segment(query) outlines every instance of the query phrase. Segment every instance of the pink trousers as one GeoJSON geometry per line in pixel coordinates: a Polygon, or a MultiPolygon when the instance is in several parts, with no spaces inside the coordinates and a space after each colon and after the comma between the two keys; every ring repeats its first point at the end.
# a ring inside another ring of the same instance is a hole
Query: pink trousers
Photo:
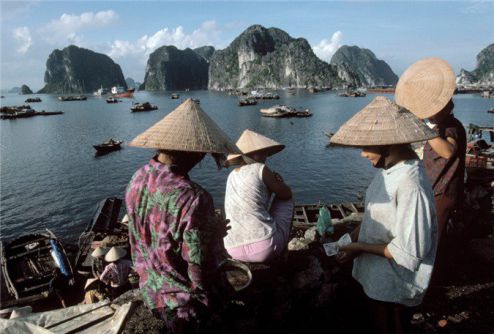
{"type": "Polygon", "coordinates": [[[233,259],[239,260],[245,262],[259,263],[269,261],[278,256],[284,251],[287,246],[291,229],[294,205],[292,200],[280,200],[275,198],[270,209],[270,214],[273,218],[276,228],[275,233],[268,239],[232,248],[227,249],[227,251],[233,259]]]}

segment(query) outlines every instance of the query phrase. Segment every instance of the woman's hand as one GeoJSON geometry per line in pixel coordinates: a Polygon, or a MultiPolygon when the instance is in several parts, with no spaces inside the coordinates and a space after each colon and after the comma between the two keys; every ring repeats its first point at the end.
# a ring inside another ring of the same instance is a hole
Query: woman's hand
{"type": "Polygon", "coordinates": [[[339,263],[343,264],[352,261],[354,258],[359,256],[362,251],[360,247],[360,243],[358,242],[353,242],[345,246],[341,247],[340,246],[339,252],[336,257],[336,259],[339,263]]]}

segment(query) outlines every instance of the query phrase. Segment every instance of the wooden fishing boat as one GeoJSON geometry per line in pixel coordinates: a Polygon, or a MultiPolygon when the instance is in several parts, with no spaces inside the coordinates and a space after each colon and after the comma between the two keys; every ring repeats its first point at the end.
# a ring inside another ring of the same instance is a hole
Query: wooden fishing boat
{"type": "Polygon", "coordinates": [[[159,108],[155,105],[151,105],[149,102],[145,102],[143,103],[137,103],[135,104],[130,108],[132,112],[140,112],[157,110],[159,108]]]}
{"type": "Polygon", "coordinates": [[[45,232],[34,234],[25,235],[6,243],[0,241],[0,257],[2,272],[8,292],[18,301],[31,302],[49,297],[49,288],[50,282],[53,277],[53,272],[55,268],[59,268],[62,274],[69,279],[73,279],[73,270],[66,253],[60,241],[48,228],[45,232]]]}
{"type": "Polygon", "coordinates": [[[494,177],[494,147],[490,145],[483,139],[475,139],[477,140],[470,141],[467,145],[467,149],[465,159],[465,165],[468,176],[472,178],[485,177],[494,177]]]}
{"type": "Polygon", "coordinates": [[[88,224],[85,230],[80,235],[78,243],[79,251],[75,260],[75,267],[78,273],[86,276],[97,275],[102,269],[102,264],[94,259],[90,254],[98,247],[108,247],[115,246],[128,247],[128,230],[126,225],[118,222],[120,210],[122,203],[122,199],[115,197],[110,197],[99,202],[94,212],[93,217],[88,224]]]}
{"type": "Polygon", "coordinates": [[[320,207],[324,206],[328,209],[331,215],[333,225],[355,222],[361,222],[364,210],[364,204],[360,202],[348,202],[350,203],[330,204],[296,204],[294,208],[293,222],[293,226],[300,229],[307,229],[316,225],[320,207]]]}
{"type": "Polygon", "coordinates": [[[97,152],[97,154],[107,153],[113,151],[121,149],[121,145],[123,141],[116,140],[118,141],[111,139],[99,145],[93,145],[97,152]]]}
{"type": "Polygon", "coordinates": [[[114,97],[110,97],[106,99],[106,103],[110,103],[109,104],[113,103],[117,103],[120,101],[116,98],[114,97]]]}
{"type": "Polygon", "coordinates": [[[31,103],[42,102],[41,98],[37,97],[33,98],[29,98],[25,100],[25,103],[31,103]]]}
{"type": "Polygon", "coordinates": [[[240,106],[244,106],[257,105],[258,102],[257,101],[255,98],[246,98],[244,99],[239,99],[238,105],[240,106]]]}
{"type": "Polygon", "coordinates": [[[174,94],[171,94],[171,99],[179,99],[180,97],[180,95],[176,93],[172,93],[174,94]]]}
{"type": "Polygon", "coordinates": [[[61,101],[83,101],[87,100],[87,97],[84,95],[81,95],[77,96],[60,96],[57,98],[61,101]]]}

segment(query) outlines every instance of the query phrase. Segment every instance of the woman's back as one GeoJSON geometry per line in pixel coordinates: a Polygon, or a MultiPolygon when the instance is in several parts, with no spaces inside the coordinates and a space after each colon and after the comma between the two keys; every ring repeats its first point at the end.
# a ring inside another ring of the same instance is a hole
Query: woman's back
{"type": "Polygon", "coordinates": [[[231,228],[224,240],[226,249],[270,238],[275,231],[273,220],[268,211],[270,200],[270,193],[262,178],[263,172],[265,165],[261,163],[253,163],[241,167],[234,170],[229,174],[226,187],[225,202],[225,212],[226,218],[230,220],[230,224],[231,228]]]}

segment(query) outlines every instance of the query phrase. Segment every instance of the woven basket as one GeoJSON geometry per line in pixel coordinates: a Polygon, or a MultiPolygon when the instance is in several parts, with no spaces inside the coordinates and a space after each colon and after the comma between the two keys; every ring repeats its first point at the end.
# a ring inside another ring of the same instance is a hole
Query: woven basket
{"type": "Polygon", "coordinates": [[[437,137],[438,135],[420,120],[407,110],[399,106],[383,96],[378,96],[369,104],[344,124],[340,128],[331,138],[331,144],[339,145],[360,147],[365,146],[375,146],[401,144],[423,141],[437,137]]]}

